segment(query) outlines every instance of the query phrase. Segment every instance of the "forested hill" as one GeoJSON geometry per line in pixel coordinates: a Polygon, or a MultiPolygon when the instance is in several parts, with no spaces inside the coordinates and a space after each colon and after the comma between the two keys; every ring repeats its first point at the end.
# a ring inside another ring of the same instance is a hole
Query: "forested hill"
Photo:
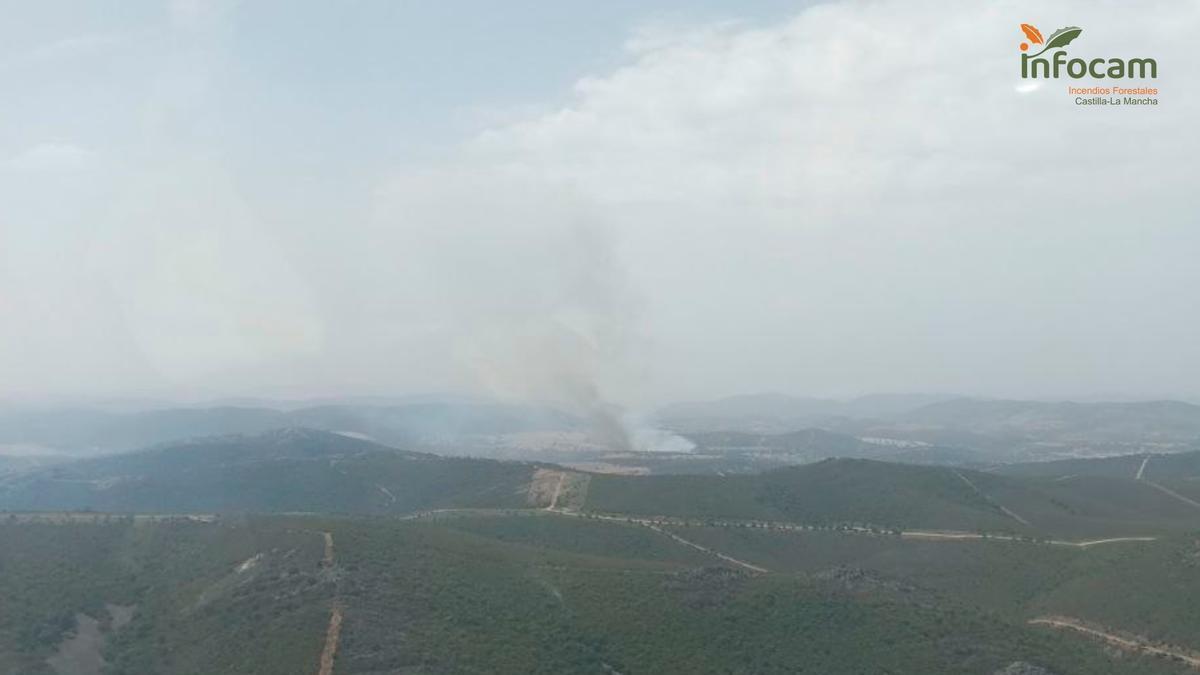
{"type": "Polygon", "coordinates": [[[0,510],[89,510],[123,512],[287,512],[400,513],[426,508],[482,506],[486,507],[522,506],[534,466],[525,463],[442,457],[393,449],[376,443],[311,429],[284,429],[249,435],[210,437],[130,453],[76,461],[33,471],[16,471],[0,477],[0,510]]]}

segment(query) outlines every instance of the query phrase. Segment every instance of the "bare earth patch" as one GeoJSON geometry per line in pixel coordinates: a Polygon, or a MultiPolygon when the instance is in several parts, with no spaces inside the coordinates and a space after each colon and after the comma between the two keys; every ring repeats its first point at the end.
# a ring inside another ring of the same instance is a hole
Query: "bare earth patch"
{"type": "Polygon", "coordinates": [[[55,654],[47,658],[46,662],[58,675],[100,675],[106,663],[102,655],[109,634],[120,629],[132,619],[135,607],[109,604],[105,606],[112,619],[108,631],[102,629],[101,621],[82,613],[76,613],[76,628],[74,634],[63,640],[55,654]]]}
{"type": "MultiPolygon", "coordinates": [[[[337,652],[343,620],[343,609],[340,597],[335,597],[331,611],[330,619],[320,660],[318,675],[332,675],[335,657],[337,652]]],[[[334,541],[331,532],[323,531],[322,535],[324,540],[324,554],[321,566],[328,571],[332,571],[335,564],[335,554],[334,541]]]]}
{"type": "Polygon", "coordinates": [[[551,469],[538,469],[534,474],[527,492],[527,502],[530,506],[552,509],[579,510],[586,500],[586,494],[590,479],[589,474],[551,469]]]}

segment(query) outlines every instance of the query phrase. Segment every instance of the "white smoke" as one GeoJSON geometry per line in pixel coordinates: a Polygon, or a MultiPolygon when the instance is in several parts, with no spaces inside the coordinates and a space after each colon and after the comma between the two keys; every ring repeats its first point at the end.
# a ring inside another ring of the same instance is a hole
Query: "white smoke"
{"type": "Polygon", "coordinates": [[[386,206],[378,215],[379,240],[389,244],[381,249],[399,253],[385,264],[406,266],[408,283],[401,306],[414,307],[414,315],[439,317],[425,329],[444,336],[450,358],[460,366],[462,384],[497,398],[553,407],[584,419],[595,442],[623,452],[635,448],[620,395],[635,388],[641,371],[637,318],[640,301],[629,285],[618,256],[616,240],[598,210],[560,186],[496,171],[449,171],[440,173],[398,176],[382,199],[386,206]]]}
{"type": "Polygon", "coordinates": [[[689,453],[695,449],[695,443],[673,432],[655,427],[640,419],[627,417],[624,424],[629,431],[632,449],[638,452],[689,453]]]}

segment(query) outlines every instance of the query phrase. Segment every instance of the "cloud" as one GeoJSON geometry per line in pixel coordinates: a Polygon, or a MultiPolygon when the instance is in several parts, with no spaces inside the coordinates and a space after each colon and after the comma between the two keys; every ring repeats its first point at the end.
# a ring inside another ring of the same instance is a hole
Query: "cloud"
{"type": "MultiPolygon", "coordinates": [[[[964,4],[885,1],[820,4],[774,27],[728,23],[638,32],[628,45],[632,61],[617,71],[580,78],[567,106],[485,131],[461,146],[437,171],[398,172],[390,184],[425,187],[394,190],[382,210],[401,233],[444,228],[441,214],[450,213],[460,240],[504,241],[517,230],[523,243],[550,236],[576,219],[538,206],[568,195],[609,233],[623,281],[643,305],[634,331],[645,336],[632,372],[654,371],[653,381],[611,387],[619,400],[659,392],[772,389],[849,393],[881,389],[942,389],[997,392],[1080,391],[1095,387],[1187,387],[1177,368],[1200,366],[1200,350],[1179,346],[1196,327],[1167,320],[1185,304],[1169,297],[1155,310],[1129,304],[1127,293],[1158,294],[1187,276],[1178,248],[1199,243],[1186,215],[1197,207],[1187,169],[1199,148],[1190,127],[1198,103],[1186,77],[1199,64],[1178,25],[1200,26],[1194,3],[1162,2],[1136,8],[1073,2],[1039,8],[1044,21],[1068,21],[1088,27],[1076,48],[1159,58],[1164,106],[1156,110],[1096,111],[1079,108],[1059,81],[1032,95],[1019,76],[1019,26],[1028,10],[1013,3],[964,4]],[[1149,234],[1157,244],[1132,253],[1118,243],[1149,234]],[[1178,340],[1168,356],[1146,357],[1166,340],[1178,340]]],[[[498,284],[473,285],[463,265],[446,265],[456,284],[475,299],[463,306],[509,306],[539,279],[551,252],[534,244],[496,249],[508,276],[498,284]]]]}
{"type": "MultiPolygon", "coordinates": [[[[1144,4],[1057,2],[1030,9],[1012,2],[958,4],[879,0],[819,3],[771,26],[725,22],[635,30],[624,46],[624,66],[581,76],[564,98],[511,107],[480,134],[372,177],[298,162],[308,144],[340,140],[296,137],[296,152],[249,144],[230,84],[243,85],[233,44],[235,16],[210,3],[178,3],[172,19],[180,33],[134,106],[140,113],[133,142],[105,141],[105,171],[82,172],[69,193],[38,166],[97,166],[99,158],[54,145],[13,156],[4,166],[21,180],[0,183],[7,209],[0,235],[0,301],[26,328],[1,330],[3,367],[21,386],[72,387],[84,372],[90,385],[119,389],[134,381],[207,386],[212,393],[365,393],[468,388],[567,406],[606,419],[664,399],[769,390],[839,395],[882,390],[936,390],[1007,395],[1123,391],[1137,393],[1192,392],[1200,355],[1192,287],[1200,286],[1193,162],[1200,142],[1192,128],[1200,110],[1190,79],[1200,66],[1191,37],[1200,26],[1200,5],[1181,1],[1144,4]],[[1061,80],[1030,91],[1019,75],[1020,22],[1084,26],[1078,54],[1157,57],[1162,105],[1152,109],[1087,109],[1074,105],[1061,80]]],[[[292,102],[302,114],[326,101],[292,102]]],[[[394,134],[395,129],[369,126],[361,133],[394,134]]]]}
{"type": "Polygon", "coordinates": [[[51,62],[61,59],[73,59],[92,55],[122,44],[128,37],[119,34],[100,33],[81,35],[58,39],[36,46],[1,65],[7,66],[25,64],[51,62]]]}
{"type": "MultiPolygon", "coordinates": [[[[742,198],[760,203],[795,204],[853,194],[873,197],[902,189],[957,189],[967,182],[986,190],[1028,168],[1028,147],[1054,153],[1113,126],[1111,118],[1083,117],[1067,96],[1031,101],[1010,95],[1020,80],[1014,5],[994,4],[947,8],[940,3],[847,2],[815,6],[779,26],[759,29],[724,24],[657,37],[637,48],[635,62],[613,73],[579,80],[574,103],[553,113],[484,133],[469,147],[474,159],[573,183],[611,202],[742,198]],[[898,28],[918,24],[919,31],[898,28]]],[[[1159,54],[1165,73],[1185,74],[1195,61],[1184,45],[1151,38],[1167,13],[1196,24],[1196,9],[1186,2],[1127,9],[1063,3],[1046,14],[1076,16],[1094,33],[1133,36],[1126,43],[1110,38],[1092,42],[1159,54]]],[[[1141,144],[1091,145],[1109,160],[1143,157],[1141,144]]],[[[1182,122],[1178,111],[1134,123],[1157,131],[1182,122]]],[[[1182,88],[1169,91],[1173,109],[1195,103],[1195,95],[1182,88]]],[[[1084,163],[1096,155],[1064,152],[1059,159],[1084,163]]],[[[1164,74],[1163,86],[1178,81],[1164,74]]]]}
{"type": "Polygon", "coordinates": [[[233,3],[223,0],[169,0],[168,4],[170,17],[173,25],[178,28],[193,30],[210,28],[220,23],[225,15],[229,12],[233,3]]]}
{"type": "Polygon", "coordinates": [[[93,152],[73,143],[56,141],[49,141],[35,145],[16,155],[0,162],[0,167],[21,172],[73,172],[86,169],[93,165],[96,156],[93,152]]]}

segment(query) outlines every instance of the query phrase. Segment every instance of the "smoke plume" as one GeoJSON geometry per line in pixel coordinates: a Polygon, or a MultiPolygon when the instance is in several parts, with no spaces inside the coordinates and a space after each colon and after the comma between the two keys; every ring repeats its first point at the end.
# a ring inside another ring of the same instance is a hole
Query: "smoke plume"
{"type": "Polygon", "coordinates": [[[597,210],[560,187],[504,175],[464,172],[453,177],[405,176],[391,186],[386,214],[395,220],[378,225],[409,268],[411,287],[403,291],[406,303],[425,305],[439,320],[427,329],[444,335],[450,358],[460,365],[462,384],[496,398],[556,408],[584,420],[594,441],[619,451],[634,448],[619,394],[632,389],[644,368],[639,367],[636,328],[639,303],[619,263],[615,238],[597,210]]]}

